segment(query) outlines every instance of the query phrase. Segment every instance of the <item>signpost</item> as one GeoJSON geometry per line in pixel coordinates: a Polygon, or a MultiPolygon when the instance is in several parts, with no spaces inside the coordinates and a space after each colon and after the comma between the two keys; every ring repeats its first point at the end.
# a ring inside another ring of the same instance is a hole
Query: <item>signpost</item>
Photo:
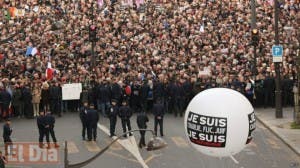
{"type": "Polygon", "coordinates": [[[272,52],[273,60],[274,64],[276,62],[282,62],[283,50],[283,46],[281,45],[273,45],[272,48],[272,52]]]}

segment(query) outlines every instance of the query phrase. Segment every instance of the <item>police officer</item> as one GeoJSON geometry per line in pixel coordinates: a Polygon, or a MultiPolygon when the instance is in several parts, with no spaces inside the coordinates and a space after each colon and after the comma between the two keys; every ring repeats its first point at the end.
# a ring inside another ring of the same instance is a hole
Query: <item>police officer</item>
{"type": "MultiPolygon", "coordinates": [[[[146,129],[147,127],[147,122],[149,122],[149,118],[148,117],[144,111],[140,112],[137,116],[137,124],[139,129],[146,129]]],[[[139,143],[139,148],[141,148],[145,146],[146,146],[145,139],[145,131],[143,130],[140,131],[141,137],[139,143]]]]}
{"type": "Polygon", "coordinates": [[[47,112],[46,117],[45,115],[46,131],[46,137],[48,145],[47,149],[48,148],[50,148],[49,138],[49,134],[50,134],[54,143],[56,149],[57,148],[60,146],[57,144],[57,141],[54,130],[55,118],[51,113],[52,112],[47,112]]]}
{"type": "Polygon", "coordinates": [[[156,103],[155,103],[153,107],[154,123],[154,129],[156,136],[157,134],[157,128],[158,124],[160,128],[160,135],[163,136],[164,136],[163,131],[163,119],[165,111],[164,109],[164,105],[162,104],[160,99],[158,99],[156,103]]]}
{"type": "Polygon", "coordinates": [[[111,103],[112,105],[110,109],[109,117],[110,121],[110,137],[116,136],[115,135],[115,129],[117,121],[117,116],[119,112],[119,106],[117,104],[117,100],[113,99],[112,98],[112,103],[111,103]]]}
{"type": "Polygon", "coordinates": [[[46,128],[44,127],[46,127],[45,123],[46,125],[45,118],[45,114],[43,110],[42,112],[40,112],[38,117],[37,118],[37,124],[39,132],[39,147],[42,148],[43,148],[43,140],[46,135],[46,128]]]}
{"type": "Polygon", "coordinates": [[[5,147],[5,155],[8,155],[8,149],[12,143],[11,136],[12,132],[11,123],[10,119],[6,119],[6,122],[4,126],[3,127],[3,136],[5,147]]]}
{"type": "MultiPolygon", "coordinates": [[[[128,128],[128,131],[131,131],[131,127],[130,118],[132,115],[132,111],[128,105],[127,101],[125,100],[123,100],[122,105],[119,110],[119,114],[118,114],[121,119],[122,126],[123,130],[123,133],[126,133],[128,128]],[[126,129],[126,125],[127,127],[126,129]]],[[[123,135],[123,137],[127,138],[127,134],[123,135]]],[[[133,136],[131,135],[133,134],[129,133],[129,136],[133,136]]]]}
{"type": "Polygon", "coordinates": [[[89,103],[85,102],[84,101],[83,106],[80,111],[80,118],[82,125],[82,139],[85,140],[87,129],[87,118],[88,104],[89,103]]]}
{"type": "Polygon", "coordinates": [[[87,129],[88,141],[91,141],[93,137],[94,142],[95,140],[96,142],[97,134],[97,126],[99,119],[99,115],[97,111],[96,111],[93,102],[92,104],[91,102],[90,107],[87,111],[87,116],[86,114],[87,120],[87,129]]]}

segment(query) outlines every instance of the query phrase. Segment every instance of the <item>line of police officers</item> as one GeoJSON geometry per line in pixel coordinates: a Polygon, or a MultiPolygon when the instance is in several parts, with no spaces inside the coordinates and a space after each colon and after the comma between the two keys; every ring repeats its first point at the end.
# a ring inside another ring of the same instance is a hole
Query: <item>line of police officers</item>
{"type": "MultiPolygon", "coordinates": [[[[128,136],[126,133],[132,131],[131,122],[131,118],[133,114],[133,110],[128,104],[128,102],[125,98],[122,102],[120,106],[117,100],[112,99],[110,109],[108,115],[110,122],[110,137],[116,136],[115,132],[116,128],[117,120],[118,116],[121,120],[121,122],[123,133],[123,137],[132,136],[132,133],[128,133],[128,136]]],[[[94,108],[93,102],[92,104],[91,102],[89,108],[86,101],[80,111],[80,117],[82,125],[82,137],[84,141],[87,133],[88,141],[94,140],[95,142],[97,135],[97,125],[99,120],[99,116],[98,112],[94,108]]],[[[157,136],[157,131],[158,125],[160,128],[160,135],[163,136],[163,119],[165,112],[164,106],[161,100],[157,99],[159,100],[154,104],[153,108],[154,120],[154,125],[155,133],[157,136]]],[[[139,129],[147,129],[147,123],[149,119],[144,110],[140,110],[142,111],[138,111],[137,119],[136,121],[139,129]]],[[[145,130],[140,130],[141,138],[139,144],[139,148],[146,146],[145,139],[145,130]]]]}

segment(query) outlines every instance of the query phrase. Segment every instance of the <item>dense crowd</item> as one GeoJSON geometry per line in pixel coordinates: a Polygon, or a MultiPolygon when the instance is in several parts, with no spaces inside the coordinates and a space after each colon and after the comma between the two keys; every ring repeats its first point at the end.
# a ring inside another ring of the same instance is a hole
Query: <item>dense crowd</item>
{"type": "MultiPolygon", "coordinates": [[[[250,1],[238,0],[226,0],[222,1],[208,0],[194,0],[158,1],[154,2],[142,1],[137,5],[134,0],[132,6],[115,1],[109,1],[75,0],[71,1],[57,0],[0,0],[1,11],[0,33],[0,65],[1,91],[0,98],[2,109],[2,117],[12,104],[17,114],[38,114],[41,108],[50,108],[54,111],[77,109],[79,101],[61,101],[61,86],[66,83],[82,83],[87,96],[83,95],[89,103],[94,103],[99,110],[104,109],[110,104],[111,99],[115,99],[121,102],[125,97],[134,109],[150,110],[154,100],[161,99],[170,112],[181,113],[191,98],[199,92],[205,89],[215,87],[225,87],[237,90],[244,94],[257,106],[273,106],[275,85],[274,81],[275,71],[270,49],[274,43],[274,6],[272,0],[257,0],[257,27],[260,37],[257,51],[256,64],[257,73],[253,73],[254,62],[253,45],[251,45],[251,16],[250,1]],[[95,24],[97,31],[97,41],[95,47],[95,66],[93,66],[92,47],[89,38],[89,28],[90,24],[95,24]],[[24,16],[14,17],[9,14],[9,7],[26,10],[24,16]],[[46,73],[49,63],[55,72],[51,78],[47,78],[46,73]],[[26,54],[28,47],[33,47],[37,49],[36,54],[26,54]],[[27,107],[34,105],[34,113],[27,107]]],[[[284,105],[293,105],[293,88],[296,77],[296,58],[299,45],[299,0],[286,0],[279,2],[279,21],[280,42],[284,48],[284,57],[281,65],[283,100],[284,105]]]]}

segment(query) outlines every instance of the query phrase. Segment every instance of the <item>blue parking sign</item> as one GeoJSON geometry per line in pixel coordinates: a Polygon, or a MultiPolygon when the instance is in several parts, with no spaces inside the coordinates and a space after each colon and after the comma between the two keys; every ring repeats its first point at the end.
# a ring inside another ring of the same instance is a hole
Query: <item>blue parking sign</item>
{"type": "Polygon", "coordinates": [[[273,62],[282,62],[283,50],[283,46],[281,45],[274,45],[273,44],[272,49],[273,62]]]}

